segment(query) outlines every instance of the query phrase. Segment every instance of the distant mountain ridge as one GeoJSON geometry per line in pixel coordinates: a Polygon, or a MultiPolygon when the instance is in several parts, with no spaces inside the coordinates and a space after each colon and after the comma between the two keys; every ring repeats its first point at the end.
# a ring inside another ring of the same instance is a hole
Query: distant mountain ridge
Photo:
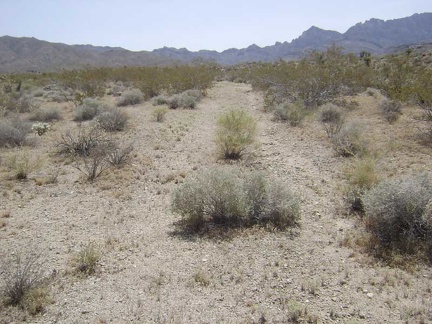
{"type": "Polygon", "coordinates": [[[184,48],[180,49],[165,47],[151,51],[144,51],[134,52],[118,47],[107,47],[87,45],[68,45],[60,43],[52,43],[32,38],[19,38],[7,36],[0,37],[0,72],[53,71],[64,68],[79,68],[85,66],[140,66],[163,65],[178,63],[187,63],[198,59],[214,61],[220,64],[229,65],[250,62],[272,62],[280,59],[287,60],[293,60],[301,58],[307,51],[322,50],[333,44],[343,47],[345,52],[358,53],[365,50],[375,54],[384,54],[406,45],[426,43],[432,43],[432,13],[422,13],[403,18],[386,21],[374,18],[362,23],[358,23],[350,28],[344,33],[326,30],[313,26],[291,42],[278,42],[271,46],[261,47],[254,44],[242,49],[229,49],[222,52],[203,50],[193,52],[184,48]]]}

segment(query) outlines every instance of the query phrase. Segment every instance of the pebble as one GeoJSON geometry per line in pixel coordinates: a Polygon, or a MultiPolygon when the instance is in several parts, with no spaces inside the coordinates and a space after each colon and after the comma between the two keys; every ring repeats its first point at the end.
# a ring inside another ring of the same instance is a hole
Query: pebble
{"type": "Polygon", "coordinates": [[[367,297],[370,299],[372,299],[374,295],[373,293],[367,293],[367,297]]]}

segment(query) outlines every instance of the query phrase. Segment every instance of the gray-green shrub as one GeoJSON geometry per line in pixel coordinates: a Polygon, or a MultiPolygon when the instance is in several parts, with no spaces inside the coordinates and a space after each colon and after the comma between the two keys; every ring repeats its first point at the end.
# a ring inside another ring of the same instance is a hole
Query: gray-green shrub
{"type": "Polygon", "coordinates": [[[91,120],[96,117],[99,113],[109,108],[109,105],[106,104],[99,100],[91,98],[85,98],[83,101],[82,105],[78,106],[75,112],[75,121],[84,121],[91,120]]]}
{"type": "MultiPolygon", "coordinates": [[[[415,253],[417,249],[421,247],[420,243],[425,242],[432,248],[432,228],[431,215],[432,193],[432,175],[427,173],[422,173],[417,175],[394,178],[389,179],[380,183],[365,194],[363,198],[364,209],[368,228],[374,235],[382,246],[386,248],[394,248],[405,253],[415,253]]],[[[432,253],[431,249],[428,253],[432,253]]]]}
{"type": "Polygon", "coordinates": [[[26,136],[29,132],[31,127],[30,124],[18,118],[4,118],[0,120],[0,147],[4,147],[17,146],[24,144],[25,140],[26,140],[26,136]]]}
{"type": "Polygon", "coordinates": [[[172,211],[182,216],[185,228],[194,232],[216,225],[227,227],[246,227],[258,224],[263,225],[270,224],[281,229],[296,225],[300,216],[299,200],[288,188],[276,182],[267,180],[263,174],[259,173],[242,174],[238,169],[229,167],[221,167],[208,170],[189,178],[173,193],[172,204],[172,211]]]}
{"type": "Polygon", "coordinates": [[[307,112],[303,104],[298,102],[292,103],[285,102],[276,106],[273,111],[274,118],[279,121],[288,122],[292,126],[300,126],[301,123],[306,116],[307,112]]]}
{"type": "Polygon", "coordinates": [[[352,123],[345,126],[331,138],[334,149],[338,155],[345,157],[357,156],[360,157],[365,156],[368,152],[368,145],[366,141],[363,136],[363,128],[359,125],[355,123],[352,123]]]}
{"type": "Polygon", "coordinates": [[[257,123],[245,110],[230,110],[219,116],[217,122],[216,139],[216,143],[221,153],[225,159],[238,159],[243,155],[244,151],[250,147],[255,141],[257,133],[257,123]]]}
{"type": "Polygon", "coordinates": [[[99,113],[96,117],[98,124],[103,130],[111,132],[124,130],[127,124],[129,117],[127,113],[118,108],[106,108],[99,113]]]}
{"type": "Polygon", "coordinates": [[[48,122],[56,120],[61,120],[62,118],[60,111],[56,108],[46,108],[44,109],[38,109],[33,112],[29,119],[33,121],[48,122]]]}
{"type": "Polygon", "coordinates": [[[134,105],[139,104],[144,101],[144,97],[140,89],[131,89],[131,90],[127,90],[122,93],[117,102],[117,106],[123,106],[134,105]]]}

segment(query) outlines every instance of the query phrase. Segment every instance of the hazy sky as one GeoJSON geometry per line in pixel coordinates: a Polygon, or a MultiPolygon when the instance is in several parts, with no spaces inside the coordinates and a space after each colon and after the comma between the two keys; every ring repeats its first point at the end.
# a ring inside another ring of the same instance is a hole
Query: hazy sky
{"type": "Polygon", "coordinates": [[[118,46],[132,50],[151,50],[165,46],[180,48],[185,47],[190,50],[211,49],[221,51],[232,47],[239,48],[246,47],[254,43],[260,46],[272,45],[277,41],[292,41],[313,25],[324,29],[344,32],[354,24],[373,18],[377,18],[385,20],[406,17],[415,13],[432,12],[432,0],[363,0],[359,1],[343,0],[338,1],[324,0],[237,0],[183,0],[44,0],[0,0],[0,36],[33,37],[44,40],[69,44],[87,44],[109,46],[118,46]]]}

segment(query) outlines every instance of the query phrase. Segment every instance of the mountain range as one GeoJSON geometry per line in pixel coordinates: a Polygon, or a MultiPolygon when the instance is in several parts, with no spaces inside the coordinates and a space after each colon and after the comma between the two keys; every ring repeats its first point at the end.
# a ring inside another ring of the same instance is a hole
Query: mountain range
{"type": "Polygon", "coordinates": [[[404,45],[413,45],[425,43],[432,43],[432,13],[420,13],[409,17],[385,21],[378,19],[371,19],[363,23],[359,23],[351,27],[344,33],[326,30],[313,26],[291,42],[278,42],[271,46],[261,47],[254,44],[242,49],[229,49],[222,52],[203,50],[193,52],[184,48],[180,49],[165,47],[151,51],[131,51],[118,47],[106,47],[87,45],[68,45],[60,43],[53,43],[33,38],[24,37],[20,38],[7,36],[0,37],[0,73],[35,71],[38,72],[53,71],[65,68],[79,68],[85,66],[135,66],[166,65],[176,63],[186,63],[196,60],[207,60],[226,65],[230,65],[248,62],[270,62],[278,60],[295,60],[304,56],[306,52],[323,50],[332,45],[342,46],[345,52],[356,53],[367,51],[373,54],[385,54],[394,51],[404,45]]]}

